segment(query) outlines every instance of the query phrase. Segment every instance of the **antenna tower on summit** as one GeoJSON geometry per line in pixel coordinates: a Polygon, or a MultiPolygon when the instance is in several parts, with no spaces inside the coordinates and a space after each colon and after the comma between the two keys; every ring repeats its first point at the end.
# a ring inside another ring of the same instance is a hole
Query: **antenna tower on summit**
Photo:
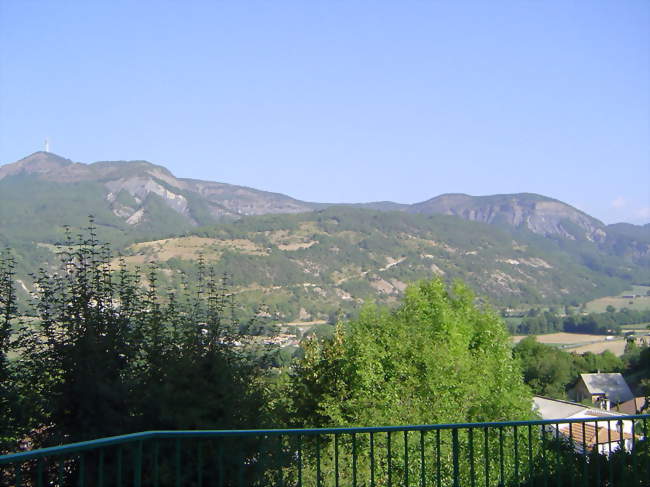
{"type": "Polygon", "coordinates": [[[47,137],[45,140],[45,152],[48,152],[49,154],[50,150],[49,144],[49,140],[47,137]]]}

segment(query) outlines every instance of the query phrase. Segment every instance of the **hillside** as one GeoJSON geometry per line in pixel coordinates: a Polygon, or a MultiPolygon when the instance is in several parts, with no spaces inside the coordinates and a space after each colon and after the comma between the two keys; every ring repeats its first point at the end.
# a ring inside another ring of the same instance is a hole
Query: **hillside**
{"type": "Polygon", "coordinates": [[[70,216],[66,224],[74,225],[78,213],[95,215],[100,226],[112,227],[131,233],[170,232],[245,216],[270,213],[294,213],[312,210],[315,206],[283,195],[224,183],[177,178],[165,168],[145,161],[128,161],[100,162],[89,164],[76,163],[51,153],[37,152],[17,162],[0,167],[0,214],[6,234],[13,234],[24,224],[41,227],[41,233],[48,233],[42,226],[51,223],[60,226],[64,223],[48,206],[64,206],[60,216],[70,216]]]}
{"type": "Polygon", "coordinates": [[[134,244],[126,249],[126,262],[131,265],[143,265],[154,260],[163,268],[163,282],[172,288],[180,284],[182,272],[191,275],[197,271],[194,263],[200,256],[219,273],[230,273],[244,306],[267,303],[274,318],[282,321],[327,319],[338,311],[351,312],[367,299],[388,303],[396,302],[407,283],[440,275],[448,280],[461,279],[499,306],[515,306],[525,303],[565,303],[578,302],[620,291],[630,282],[650,281],[650,268],[631,265],[623,259],[601,254],[595,243],[555,242],[527,231],[512,230],[444,215],[416,215],[342,207],[332,207],[327,209],[298,215],[273,215],[245,218],[237,222],[198,229],[184,236],[134,244]]]}
{"type": "Polygon", "coordinates": [[[30,274],[54,260],[53,245],[65,240],[64,225],[68,225],[73,238],[87,226],[89,213],[94,216],[98,237],[126,255],[129,263],[143,265],[153,259],[161,263],[168,286],[180,285],[176,271],[195,272],[194,260],[201,253],[219,272],[231,272],[246,304],[267,302],[281,320],[322,319],[340,310],[353,311],[367,297],[388,303],[397,299],[407,282],[438,275],[464,280],[499,305],[558,303],[595,298],[618,292],[631,283],[650,283],[650,225],[607,225],[564,203],[540,195],[526,194],[484,196],[444,195],[411,206],[388,201],[339,205],[303,202],[285,195],[216,182],[177,178],[165,168],[145,161],[77,163],[50,153],[38,152],[15,163],[0,167],[0,246],[13,248],[17,259],[21,295],[24,299],[30,287],[30,274]]]}

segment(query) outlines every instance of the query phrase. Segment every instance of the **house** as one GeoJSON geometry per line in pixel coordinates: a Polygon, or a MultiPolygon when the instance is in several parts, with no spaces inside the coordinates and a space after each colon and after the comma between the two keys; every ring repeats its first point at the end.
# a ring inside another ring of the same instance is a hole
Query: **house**
{"type": "Polygon", "coordinates": [[[650,401],[648,401],[646,397],[636,397],[628,401],[621,403],[611,410],[625,414],[633,415],[640,414],[644,414],[647,412],[650,405],[650,401]]]}
{"type": "MultiPolygon", "coordinates": [[[[594,421],[575,423],[559,423],[555,425],[546,425],[543,430],[550,433],[549,438],[559,435],[570,442],[578,453],[590,452],[596,450],[600,453],[607,454],[619,450],[622,444],[625,450],[631,451],[634,443],[633,438],[634,426],[632,420],[620,420],[621,413],[615,413],[573,402],[553,399],[540,396],[533,396],[533,408],[543,419],[550,420],[583,419],[589,418],[594,421]]],[[[636,437],[637,442],[640,438],[637,432],[636,437]]]]}
{"type": "Polygon", "coordinates": [[[599,403],[603,401],[613,404],[619,404],[635,398],[621,373],[595,373],[593,374],[581,374],[575,387],[571,390],[570,395],[575,401],[580,402],[585,400],[589,400],[593,403],[599,403]]]}

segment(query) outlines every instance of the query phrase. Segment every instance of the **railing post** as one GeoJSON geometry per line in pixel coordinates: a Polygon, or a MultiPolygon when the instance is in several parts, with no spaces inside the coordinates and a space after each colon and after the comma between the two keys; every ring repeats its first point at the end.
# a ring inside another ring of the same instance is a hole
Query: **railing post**
{"type": "Polygon", "coordinates": [[[22,473],[21,471],[22,465],[21,463],[17,463],[14,468],[16,487],[21,487],[22,485],[22,473]]]}
{"type": "Polygon", "coordinates": [[[105,456],[105,452],[104,448],[102,448],[99,453],[98,477],[98,487],[104,487],[104,468],[105,456]]]}
{"type": "Polygon", "coordinates": [[[83,451],[79,456],[79,472],[78,483],[79,487],[85,487],[85,457],[83,451]]]}
{"type": "Polygon", "coordinates": [[[175,483],[176,487],[181,487],[181,455],[180,440],[178,437],[175,441],[175,483]]]}
{"type": "Polygon", "coordinates": [[[612,448],[611,425],[611,420],[607,421],[608,443],[608,455],[609,481],[611,482],[613,478],[613,471],[612,452],[612,448]]]}
{"type": "Polygon", "coordinates": [[[503,427],[499,427],[499,460],[500,484],[501,486],[505,485],[504,459],[504,440],[503,427]]]}
{"type": "Polygon", "coordinates": [[[298,487],[302,487],[302,435],[298,435],[298,487]]]}
{"type": "Polygon", "coordinates": [[[387,475],[388,487],[392,487],[392,469],[391,446],[391,433],[389,430],[387,433],[387,475]]]}
{"type": "Polygon", "coordinates": [[[202,444],[199,440],[197,443],[197,481],[198,487],[202,487],[203,483],[203,451],[202,444]]]}
{"type": "Polygon", "coordinates": [[[118,444],[117,451],[117,470],[116,474],[117,478],[117,484],[118,486],[122,486],[122,463],[123,457],[122,446],[118,444]]]}
{"type": "Polygon", "coordinates": [[[153,477],[154,485],[155,487],[159,487],[159,455],[160,445],[158,440],[153,440],[155,441],[154,446],[154,468],[153,477]]]}
{"type": "Polygon", "coordinates": [[[282,445],[282,435],[278,435],[277,456],[278,479],[278,486],[281,487],[283,486],[283,474],[282,469],[283,463],[282,458],[283,454],[282,445]]]}
{"type": "Polygon", "coordinates": [[[142,483],[142,450],[143,446],[142,441],[138,441],[135,446],[134,471],[134,478],[133,476],[134,487],[141,487],[142,483]]]}
{"type": "Polygon", "coordinates": [[[371,430],[370,435],[370,483],[371,487],[375,487],[375,466],[374,443],[374,434],[371,430]]]}
{"type": "Polygon", "coordinates": [[[353,469],[353,487],[357,487],[357,454],[356,437],[356,433],[352,433],[352,449],[353,447],[352,453],[353,459],[352,457],[353,463],[352,467],[353,469]]]}
{"type": "Polygon", "coordinates": [[[583,451],[583,487],[588,487],[588,453],[586,439],[586,426],[584,422],[582,422],[582,429],[583,451]]]}
{"type": "Polygon", "coordinates": [[[454,487],[460,487],[459,470],[459,450],[458,431],[457,427],[452,430],[452,443],[453,465],[453,483],[454,487]]]}
{"type": "Polygon", "coordinates": [[[635,423],[633,420],[631,423],[631,434],[632,432],[631,449],[632,463],[633,481],[634,485],[638,485],[638,477],[636,457],[636,439],[635,434],[636,432],[635,427],[635,423]]]}
{"type": "Polygon", "coordinates": [[[316,476],[317,487],[321,487],[321,468],[320,447],[320,435],[316,435],[316,444],[317,466],[317,478],[316,476]]]}
{"type": "Polygon", "coordinates": [[[528,465],[529,483],[531,486],[534,480],[533,471],[533,460],[532,437],[532,425],[528,423],[528,465]]]}
{"type": "Polygon", "coordinates": [[[409,474],[408,470],[409,470],[408,447],[408,432],[406,429],[404,432],[404,485],[408,487],[409,483],[409,474]]]}
{"type": "Polygon", "coordinates": [[[441,452],[440,429],[437,429],[436,432],[436,486],[441,487],[441,452]]]}
{"type": "Polygon", "coordinates": [[[620,454],[619,456],[621,465],[620,472],[621,477],[620,478],[621,483],[626,481],[626,476],[627,458],[625,445],[623,424],[622,420],[618,420],[619,442],[619,446],[620,454]]]}
{"type": "Polygon", "coordinates": [[[421,473],[421,487],[425,487],[426,483],[425,460],[425,431],[420,429],[420,451],[421,473]]]}
{"type": "Polygon", "coordinates": [[[37,487],[42,487],[43,485],[43,460],[44,459],[40,458],[37,461],[37,487]]]}
{"type": "Polygon", "coordinates": [[[518,438],[518,433],[517,426],[513,426],[514,442],[513,446],[514,450],[514,470],[515,484],[518,485],[519,483],[519,458],[518,443],[519,445],[518,438]]]}
{"type": "Polygon", "coordinates": [[[645,439],[643,446],[645,450],[645,455],[642,456],[645,458],[645,471],[650,473],[650,440],[648,437],[648,422],[646,418],[643,418],[643,435],[645,439]]]}
{"type": "Polygon", "coordinates": [[[337,432],[334,436],[334,440],[335,460],[335,487],[339,487],[339,435],[337,432]]]}
{"type": "Polygon", "coordinates": [[[476,482],[475,475],[475,468],[474,449],[473,428],[470,427],[468,431],[469,454],[470,462],[470,476],[471,486],[474,487],[476,482]]]}
{"type": "Polygon", "coordinates": [[[483,451],[484,459],[484,464],[485,486],[489,487],[490,483],[490,468],[489,464],[490,460],[489,453],[489,435],[488,426],[483,429],[484,433],[484,447],[483,451]]]}
{"type": "MultiPolygon", "coordinates": [[[[58,463],[58,478],[59,486],[63,486],[64,484],[64,469],[65,457],[61,456],[58,463]]],[[[100,486],[98,487],[102,487],[104,486],[100,484],[100,486]]]]}

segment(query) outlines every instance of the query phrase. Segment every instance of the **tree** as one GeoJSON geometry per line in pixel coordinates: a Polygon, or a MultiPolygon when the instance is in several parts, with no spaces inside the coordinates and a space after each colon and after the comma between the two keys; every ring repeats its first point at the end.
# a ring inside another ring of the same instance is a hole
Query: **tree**
{"type": "MultiPolygon", "coordinates": [[[[304,358],[298,362],[289,384],[289,422],[296,426],[365,426],[446,423],[526,419],[532,416],[530,391],[523,383],[518,363],[512,359],[509,341],[505,327],[494,311],[476,304],[474,296],[466,286],[457,283],[449,290],[440,279],[407,287],[402,305],[394,311],[370,305],[364,309],[357,320],[339,327],[331,340],[310,339],[306,344],[304,358]]],[[[445,458],[451,458],[451,439],[443,436],[441,448],[445,458]]],[[[355,445],[343,444],[342,449],[368,452],[369,444],[360,442],[355,445]]],[[[392,447],[397,451],[408,449],[405,437],[394,438],[392,447]]],[[[385,437],[375,441],[377,452],[387,447],[385,437]]],[[[378,485],[385,481],[387,472],[377,470],[378,485]]],[[[434,448],[434,435],[425,438],[426,448],[434,448]]],[[[443,478],[451,476],[450,463],[445,463],[443,478]]],[[[506,471],[510,473],[512,461],[505,459],[506,471]]],[[[369,469],[369,465],[359,463],[359,472],[369,469]]],[[[461,472],[461,477],[469,483],[469,472],[461,472]]],[[[393,475],[397,476],[401,466],[393,465],[393,475]]],[[[469,438],[463,437],[458,440],[466,447],[469,438]]],[[[491,447],[498,448],[497,440],[490,439],[491,447]]],[[[323,470],[332,469],[332,465],[323,465],[323,470]]],[[[506,440],[511,445],[513,437],[506,440]]]]}
{"type": "Polygon", "coordinates": [[[19,358],[19,368],[29,374],[25,381],[35,392],[33,403],[40,413],[39,420],[39,436],[34,438],[38,446],[89,439],[151,429],[218,428],[242,428],[260,424],[261,392],[257,387],[258,368],[233,346],[239,325],[233,318],[233,298],[225,281],[218,279],[199,262],[198,277],[190,284],[185,282],[179,292],[162,293],[158,288],[155,265],[145,277],[138,271],[129,271],[124,264],[114,265],[109,248],[98,243],[91,225],[88,238],[66,246],[61,251],[59,269],[42,270],[35,278],[34,325],[22,330],[21,343],[24,351],[19,358]]]}
{"type": "Polygon", "coordinates": [[[450,291],[440,279],[411,286],[406,290],[404,303],[395,311],[369,306],[364,309],[359,318],[344,328],[340,326],[332,340],[320,341],[313,339],[307,343],[304,358],[298,365],[293,376],[291,395],[299,424],[307,426],[340,426],[500,420],[530,417],[530,392],[523,383],[518,364],[512,360],[507,331],[494,311],[477,306],[470,290],[462,284],[456,284],[450,291]]]}
{"type": "Polygon", "coordinates": [[[521,361],[525,382],[531,387],[535,394],[559,398],[566,398],[566,388],[575,378],[577,374],[571,355],[556,348],[537,342],[536,337],[530,336],[520,341],[513,349],[515,357],[521,361]]]}
{"type": "Polygon", "coordinates": [[[17,396],[13,378],[14,371],[9,360],[9,354],[13,347],[12,338],[12,330],[13,322],[16,316],[16,298],[14,284],[14,260],[8,251],[0,254],[0,411],[4,411],[0,416],[0,454],[15,442],[19,427],[16,423],[16,415],[18,411],[17,396]]]}

